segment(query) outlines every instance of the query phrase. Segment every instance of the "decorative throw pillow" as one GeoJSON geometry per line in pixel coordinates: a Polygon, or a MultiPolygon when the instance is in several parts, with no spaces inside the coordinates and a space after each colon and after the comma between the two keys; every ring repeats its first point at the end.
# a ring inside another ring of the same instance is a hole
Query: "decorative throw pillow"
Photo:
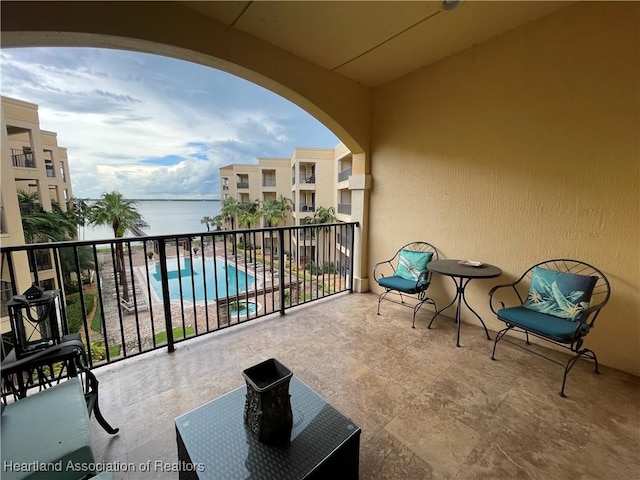
{"type": "Polygon", "coordinates": [[[535,267],[528,295],[523,306],[532,310],[562,318],[576,320],[589,306],[591,295],[598,277],[566,273],[535,267]]]}
{"type": "Polygon", "coordinates": [[[421,274],[426,270],[426,266],[431,259],[433,254],[432,252],[426,252],[406,250],[401,250],[399,255],[398,266],[396,271],[396,275],[408,280],[417,281],[421,274]]]}

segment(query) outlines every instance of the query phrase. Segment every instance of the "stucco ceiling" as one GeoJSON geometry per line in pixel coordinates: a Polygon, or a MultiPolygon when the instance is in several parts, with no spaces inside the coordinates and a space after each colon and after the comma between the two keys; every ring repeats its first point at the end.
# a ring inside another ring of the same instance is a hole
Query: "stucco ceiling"
{"type": "Polygon", "coordinates": [[[268,1],[182,2],[188,7],[231,28],[244,32],[367,86],[378,86],[560,9],[573,2],[537,1],[481,1],[465,0],[452,10],[443,10],[440,1],[268,1]]]}

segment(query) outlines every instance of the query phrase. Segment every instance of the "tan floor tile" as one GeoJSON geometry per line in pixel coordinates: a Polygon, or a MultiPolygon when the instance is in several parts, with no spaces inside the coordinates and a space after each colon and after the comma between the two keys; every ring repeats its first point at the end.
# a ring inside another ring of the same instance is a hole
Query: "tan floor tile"
{"type": "MultiPolygon", "coordinates": [[[[476,324],[462,324],[462,348],[455,347],[455,322],[445,317],[436,319],[433,329],[426,329],[433,313],[427,307],[418,314],[416,328],[412,330],[410,309],[385,302],[378,316],[376,294],[346,294],[292,309],[284,316],[275,315],[181,343],[171,355],[164,349],[94,370],[100,382],[101,408],[107,420],[122,431],[111,437],[92,419],[96,459],[111,462],[175,461],[177,457],[174,418],[243,384],[242,369],[274,356],[362,428],[360,479],[553,479],[640,479],[640,379],[602,366],[602,375],[595,375],[590,363],[579,361],[567,379],[567,398],[558,397],[563,369],[503,342],[498,346],[497,361],[490,360],[493,343],[486,340],[483,329],[476,324]]],[[[116,479],[178,478],[175,472],[117,472],[116,479]]]]}

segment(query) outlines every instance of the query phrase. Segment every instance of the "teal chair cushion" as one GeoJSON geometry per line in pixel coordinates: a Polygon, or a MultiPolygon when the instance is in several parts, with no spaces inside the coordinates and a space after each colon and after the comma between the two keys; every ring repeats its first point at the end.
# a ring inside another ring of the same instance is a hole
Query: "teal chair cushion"
{"type": "Polygon", "coordinates": [[[426,270],[426,266],[433,256],[432,252],[414,251],[402,249],[399,254],[398,266],[395,275],[407,280],[411,280],[415,283],[423,272],[426,270]]]}
{"type": "Polygon", "coordinates": [[[527,309],[556,317],[573,320],[577,320],[584,311],[588,309],[592,292],[598,277],[566,273],[535,267],[528,295],[523,305],[527,309]]]}
{"type": "Polygon", "coordinates": [[[1,474],[2,480],[72,480],[79,479],[90,473],[94,458],[91,446],[91,431],[87,407],[81,385],[77,378],[73,378],[8,405],[1,417],[1,460],[4,467],[1,474]],[[40,465],[52,465],[51,470],[26,467],[25,471],[9,468],[8,465],[26,465],[36,461],[40,465]]]}
{"type": "Polygon", "coordinates": [[[399,291],[403,293],[412,294],[417,293],[425,289],[428,285],[426,281],[421,281],[417,284],[415,280],[408,280],[396,275],[397,276],[383,277],[377,280],[378,284],[386,289],[399,291]]]}
{"type": "Polygon", "coordinates": [[[504,321],[522,328],[526,330],[535,332],[563,343],[571,343],[574,339],[585,335],[589,328],[588,324],[557,317],[538,312],[520,305],[519,307],[505,308],[498,311],[498,317],[504,321]]]}

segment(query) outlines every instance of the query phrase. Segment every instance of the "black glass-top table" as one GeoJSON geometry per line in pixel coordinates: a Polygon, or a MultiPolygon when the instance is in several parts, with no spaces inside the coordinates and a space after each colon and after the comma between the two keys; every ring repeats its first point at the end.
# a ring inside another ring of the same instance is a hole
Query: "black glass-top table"
{"type": "Polygon", "coordinates": [[[339,478],[344,479],[357,479],[359,470],[359,449],[361,429],[353,422],[335,409],[319,395],[293,375],[290,384],[291,403],[293,414],[293,426],[290,445],[286,447],[276,447],[263,444],[254,437],[245,426],[243,417],[246,389],[244,385],[175,419],[180,470],[179,479],[220,480],[253,479],[275,480],[339,478]]]}
{"type": "Polygon", "coordinates": [[[436,311],[429,324],[428,328],[430,328],[435,318],[445,310],[456,303],[456,316],[455,318],[457,326],[456,339],[456,346],[460,347],[461,306],[463,302],[467,307],[480,321],[484,329],[486,336],[490,341],[491,338],[484,322],[480,316],[468,303],[465,296],[465,289],[469,282],[474,279],[485,279],[498,277],[502,274],[502,270],[495,266],[489,264],[471,261],[446,259],[447,260],[436,260],[432,261],[427,264],[427,269],[436,273],[451,277],[456,285],[456,294],[450,304],[441,309],[436,311]]]}

